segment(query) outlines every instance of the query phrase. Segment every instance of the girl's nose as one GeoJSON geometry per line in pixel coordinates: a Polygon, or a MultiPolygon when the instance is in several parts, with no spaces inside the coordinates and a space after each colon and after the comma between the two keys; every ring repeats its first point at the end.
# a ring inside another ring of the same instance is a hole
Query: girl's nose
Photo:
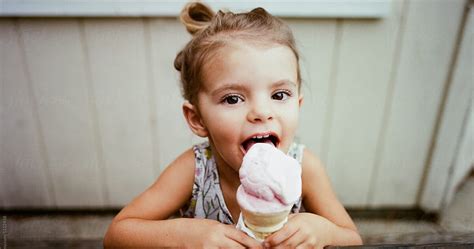
{"type": "Polygon", "coordinates": [[[273,119],[274,118],[274,114],[269,104],[267,103],[263,103],[259,102],[261,103],[254,103],[251,108],[247,115],[249,122],[265,122],[273,119]]]}

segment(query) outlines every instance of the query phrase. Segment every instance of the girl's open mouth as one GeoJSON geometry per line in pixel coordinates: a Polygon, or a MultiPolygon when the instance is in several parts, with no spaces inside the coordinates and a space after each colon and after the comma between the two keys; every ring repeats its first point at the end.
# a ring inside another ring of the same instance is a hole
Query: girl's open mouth
{"type": "Polygon", "coordinates": [[[254,135],[248,138],[241,144],[244,154],[255,144],[258,143],[265,143],[270,144],[276,147],[278,147],[279,143],[279,139],[277,135],[273,133],[264,133],[266,134],[262,134],[254,135]]]}

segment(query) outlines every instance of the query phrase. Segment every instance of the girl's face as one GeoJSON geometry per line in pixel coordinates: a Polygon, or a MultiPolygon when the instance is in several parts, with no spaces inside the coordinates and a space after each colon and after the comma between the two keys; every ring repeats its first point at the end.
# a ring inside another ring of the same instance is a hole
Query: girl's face
{"type": "Polygon", "coordinates": [[[293,140],[298,123],[299,111],[302,100],[298,90],[296,58],[291,49],[285,46],[277,45],[265,47],[237,42],[222,48],[219,52],[205,68],[205,74],[204,85],[198,95],[198,106],[200,122],[205,130],[204,134],[209,138],[217,163],[227,165],[238,171],[245,153],[254,143],[259,142],[271,143],[281,150],[287,152],[293,140]]]}

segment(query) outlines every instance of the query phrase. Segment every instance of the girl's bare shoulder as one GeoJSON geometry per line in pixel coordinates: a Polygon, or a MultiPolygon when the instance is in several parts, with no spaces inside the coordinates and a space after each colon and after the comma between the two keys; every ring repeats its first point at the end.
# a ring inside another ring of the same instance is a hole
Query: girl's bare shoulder
{"type": "Polygon", "coordinates": [[[323,164],[319,158],[307,149],[305,149],[302,165],[302,185],[303,204],[306,210],[307,211],[324,217],[337,225],[351,229],[355,231],[357,230],[353,222],[340,201],[338,199],[336,194],[333,189],[330,179],[323,164]]]}
{"type": "Polygon", "coordinates": [[[337,200],[331,186],[330,180],[327,174],[324,166],[319,157],[312,153],[312,152],[305,148],[303,156],[302,167],[302,183],[303,187],[302,191],[303,199],[306,199],[306,204],[314,209],[319,209],[319,205],[322,203],[327,203],[327,201],[333,202],[337,200]]]}
{"type": "Polygon", "coordinates": [[[195,156],[192,148],[190,148],[177,157],[173,162],[164,169],[152,187],[156,185],[160,185],[164,182],[172,184],[178,180],[181,181],[192,180],[192,182],[194,178],[195,162],[195,156]],[[171,180],[173,182],[167,182],[171,180]]]}
{"type": "Polygon", "coordinates": [[[324,166],[319,157],[309,150],[310,149],[305,148],[303,152],[302,164],[302,168],[303,172],[316,173],[313,171],[317,171],[324,170],[324,166]]]}

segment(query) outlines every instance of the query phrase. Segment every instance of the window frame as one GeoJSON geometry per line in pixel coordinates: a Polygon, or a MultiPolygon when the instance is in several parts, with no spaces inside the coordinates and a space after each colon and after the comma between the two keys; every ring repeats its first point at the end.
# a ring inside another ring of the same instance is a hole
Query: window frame
{"type": "MultiPolygon", "coordinates": [[[[0,0],[0,16],[7,17],[29,17],[34,16],[41,17],[174,17],[178,16],[180,11],[188,0],[141,0],[137,1],[129,0],[119,0],[115,1],[111,0],[0,0]]],[[[269,0],[251,1],[247,0],[241,1],[235,1],[225,0],[223,1],[211,0],[206,1],[215,11],[222,8],[231,10],[235,12],[247,11],[259,6],[264,8],[274,15],[282,17],[299,18],[382,18],[389,15],[392,0],[301,0],[291,1],[269,0]]]]}

